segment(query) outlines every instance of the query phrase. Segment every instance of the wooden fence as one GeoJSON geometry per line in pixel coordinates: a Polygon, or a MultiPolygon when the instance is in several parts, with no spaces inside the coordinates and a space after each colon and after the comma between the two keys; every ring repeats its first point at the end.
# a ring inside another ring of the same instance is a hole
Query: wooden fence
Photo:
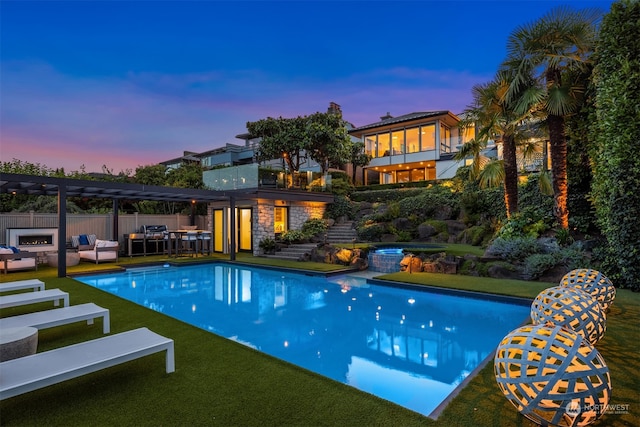
{"type": "MultiPolygon", "coordinates": [[[[113,214],[66,214],[66,240],[69,241],[72,235],[89,234],[94,234],[100,239],[111,239],[113,235],[113,214]]],[[[181,214],[167,215],[150,215],[134,213],[135,214],[118,214],[118,240],[123,243],[123,234],[138,232],[143,225],[165,225],[170,229],[178,229],[182,226],[190,224],[190,216],[181,214]]],[[[30,213],[0,213],[0,243],[8,244],[7,228],[58,228],[58,214],[30,212],[30,213]]],[[[195,224],[200,229],[207,229],[207,216],[198,214],[195,218],[195,224]]]]}

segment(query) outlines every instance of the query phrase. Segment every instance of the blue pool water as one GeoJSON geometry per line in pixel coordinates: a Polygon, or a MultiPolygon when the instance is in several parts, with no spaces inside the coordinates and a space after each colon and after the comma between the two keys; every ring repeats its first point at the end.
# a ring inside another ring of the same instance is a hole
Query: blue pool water
{"type": "Polygon", "coordinates": [[[344,276],[328,278],[273,270],[217,263],[178,267],[171,266],[133,269],[120,273],[77,277],[80,281],[188,323],[385,399],[427,416],[488,356],[493,353],[501,339],[525,320],[530,312],[527,306],[429,292],[422,290],[367,284],[365,279],[344,276]]]}

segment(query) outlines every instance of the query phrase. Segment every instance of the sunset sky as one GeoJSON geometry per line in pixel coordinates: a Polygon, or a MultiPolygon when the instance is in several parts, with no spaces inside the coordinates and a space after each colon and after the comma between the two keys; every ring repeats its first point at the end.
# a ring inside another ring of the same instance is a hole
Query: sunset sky
{"type": "Polygon", "coordinates": [[[580,8],[598,8],[608,13],[612,1],[284,1],[71,1],[1,1],[0,11],[0,161],[16,159],[74,172],[84,166],[88,172],[100,172],[104,166],[115,173],[179,157],[185,150],[201,152],[229,144],[243,144],[234,136],[246,132],[246,122],[269,117],[292,117],[326,111],[330,101],[340,105],[345,119],[357,126],[375,122],[387,112],[395,116],[419,111],[448,110],[459,114],[471,101],[471,86],[489,81],[504,58],[507,36],[519,25],[533,22],[560,4],[580,8]]]}

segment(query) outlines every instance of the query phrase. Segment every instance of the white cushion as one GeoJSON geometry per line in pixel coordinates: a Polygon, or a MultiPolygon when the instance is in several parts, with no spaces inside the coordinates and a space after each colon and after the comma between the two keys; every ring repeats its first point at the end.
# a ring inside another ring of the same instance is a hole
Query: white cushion
{"type": "Polygon", "coordinates": [[[7,269],[9,270],[13,270],[29,268],[34,268],[36,265],[36,259],[34,258],[21,258],[23,259],[15,260],[8,260],[7,265],[7,269]]]}
{"type": "Polygon", "coordinates": [[[14,252],[9,248],[0,248],[0,254],[13,254],[14,252]]]}

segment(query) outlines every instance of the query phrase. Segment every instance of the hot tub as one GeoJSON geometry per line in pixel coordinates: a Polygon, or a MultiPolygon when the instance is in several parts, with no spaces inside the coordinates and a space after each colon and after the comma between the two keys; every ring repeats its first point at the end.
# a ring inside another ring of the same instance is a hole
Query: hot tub
{"type": "Polygon", "coordinates": [[[369,268],[370,271],[386,273],[400,272],[400,264],[406,253],[410,253],[412,249],[439,249],[444,247],[438,245],[407,243],[400,245],[396,243],[394,246],[377,246],[370,251],[368,256],[369,268]]]}
{"type": "Polygon", "coordinates": [[[404,257],[404,250],[401,248],[388,248],[378,248],[370,252],[368,256],[369,270],[377,272],[389,273],[400,271],[400,262],[404,257]]]}

